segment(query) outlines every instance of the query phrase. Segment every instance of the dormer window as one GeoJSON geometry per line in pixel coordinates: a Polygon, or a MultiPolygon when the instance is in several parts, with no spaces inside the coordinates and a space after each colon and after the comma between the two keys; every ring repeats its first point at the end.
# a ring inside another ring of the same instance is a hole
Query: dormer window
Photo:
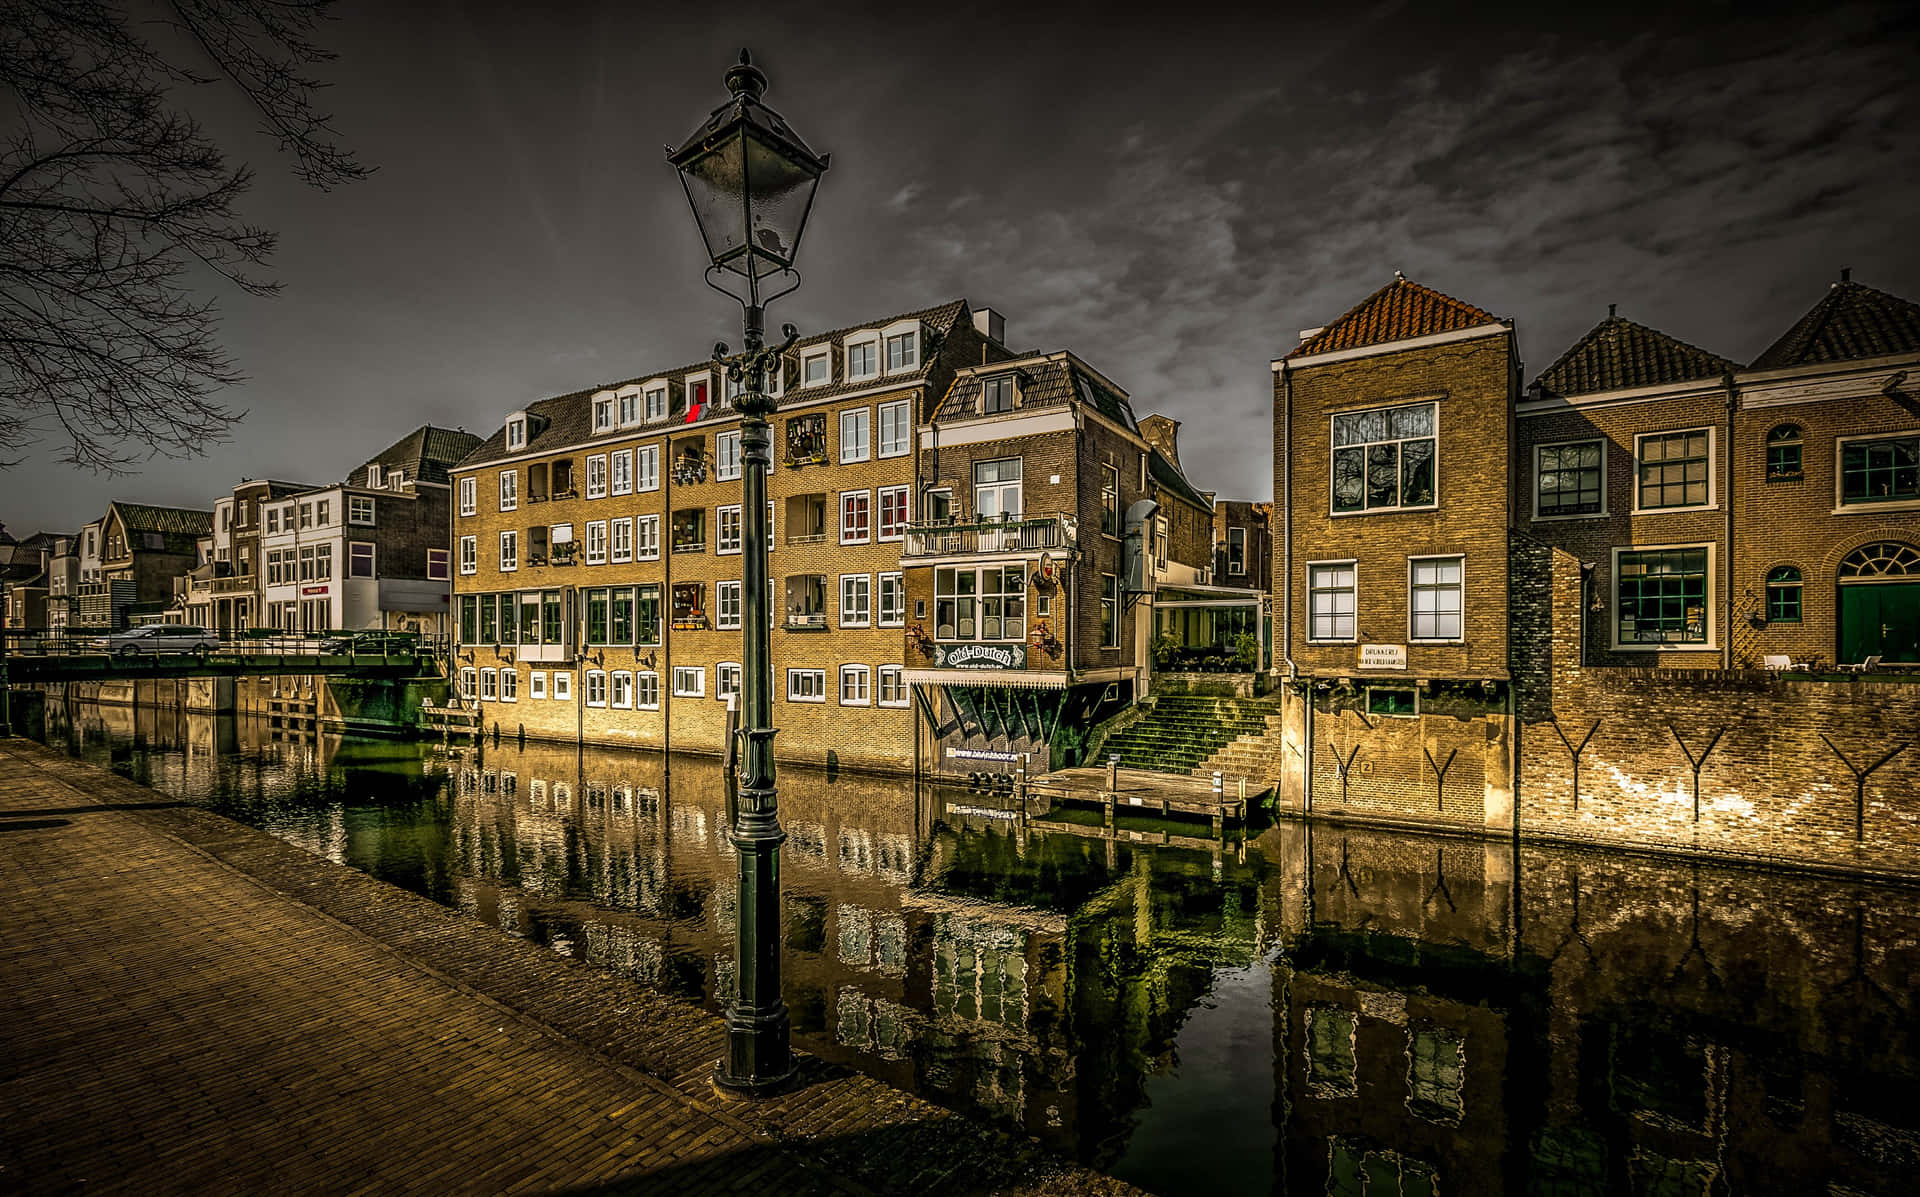
{"type": "Polygon", "coordinates": [[[399,490],[404,487],[406,480],[405,470],[393,469],[386,472],[386,484],[389,489],[399,490]]]}
{"type": "Polygon", "coordinates": [[[596,433],[609,430],[613,427],[614,413],[614,399],[609,393],[594,397],[593,404],[593,428],[596,433]]]}
{"type": "Polygon", "coordinates": [[[879,337],[874,334],[864,334],[857,339],[849,338],[845,344],[846,362],[846,380],[850,382],[870,379],[878,376],[879,337]]]}
{"type": "Polygon", "coordinates": [[[707,372],[685,376],[686,407],[686,420],[691,423],[703,417],[711,400],[711,377],[707,372]]]}
{"type": "Polygon", "coordinates": [[[665,384],[656,384],[645,389],[643,403],[644,419],[649,422],[662,420],[667,416],[668,402],[668,390],[665,384]]]}
{"type": "Polygon", "coordinates": [[[919,327],[916,321],[899,325],[891,326],[883,331],[883,344],[886,372],[890,374],[915,370],[920,365],[919,350],[919,327]]]}
{"type": "Polygon", "coordinates": [[[803,352],[801,359],[801,386],[808,387],[825,385],[831,381],[832,374],[831,363],[831,347],[823,346],[816,349],[803,352]]]}
{"type": "Polygon", "coordinates": [[[623,427],[632,425],[638,422],[641,399],[641,391],[637,388],[630,388],[620,392],[616,399],[618,425],[623,427]]]}
{"type": "Polygon", "coordinates": [[[1015,399],[1015,377],[1011,374],[1001,374],[984,379],[981,411],[986,415],[1007,413],[1013,411],[1015,399]]]}
{"type": "Polygon", "coordinates": [[[377,490],[383,486],[383,467],[378,464],[368,464],[366,471],[366,486],[377,490]]]}
{"type": "Polygon", "coordinates": [[[510,419],[505,426],[506,447],[508,451],[517,451],[525,448],[527,443],[527,430],[524,415],[510,419]]]}

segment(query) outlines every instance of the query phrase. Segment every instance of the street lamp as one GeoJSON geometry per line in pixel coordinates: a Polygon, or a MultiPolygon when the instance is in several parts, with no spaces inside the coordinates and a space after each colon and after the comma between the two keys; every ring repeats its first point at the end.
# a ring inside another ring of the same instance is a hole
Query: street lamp
{"type": "Polygon", "coordinates": [[[724,78],[731,95],[678,149],[667,147],[668,159],[678,171],[711,261],[706,282],[741,303],[744,310],[744,352],[730,356],[724,343],[715,346],[714,360],[743,385],[735,403],[742,417],[742,461],[743,773],[731,835],[739,863],[734,992],[726,1007],[728,1049],[714,1067],[716,1084],[746,1095],[766,1095],[787,1083],[793,1074],[789,1016],[781,994],[779,847],[785,836],[778,823],[772,744],[766,477],[771,463],[770,416],[776,405],[764,392],[765,372],[777,366],[797,335],[787,324],[784,344],[772,350],[764,346],[764,308],[799,284],[793,263],[819,178],[829,165],[827,156],[816,156],[780,116],[760,102],[767,80],[745,51],[724,78]],[[779,278],[780,290],[765,295],[763,284],[779,278]]]}

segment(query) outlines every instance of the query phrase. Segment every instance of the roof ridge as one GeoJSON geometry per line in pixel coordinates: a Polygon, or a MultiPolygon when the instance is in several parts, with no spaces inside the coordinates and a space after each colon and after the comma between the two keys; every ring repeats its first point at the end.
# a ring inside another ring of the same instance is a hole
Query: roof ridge
{"type": "Polygon", "coordinates": [[[1500,323],[1499,319],[1482,308],[1407,278],[1397,270],[1394,278],[1305,339],[1283,357],[1290,359],[1309,357],[1324,352],[1386,344],[1415,337],[1500,323]]]}
{"type": "Polygon", "coordinates": [[[1920,350],[1920,306],[1898,295],[1844,277],[1830,285],[1827,292],[1749,365],[1749,369],[1761,370],[1850,360],[1920,350]]]}
{"type": "Polygon", "coordinates": [[[1736,362],[1652,326],[1614,313],[1610,307],[1609,315],[1587,331],[1535,377],[1529,389],[1542,388],[1558,395],[1589,394],[1601,391],[1681,382],[1728,373],[1740,368],[1736,362]],[[1675,359],[1694,358],[1699,360],[1690,364],[1680,360],[1657,362],[1649,360],[1656,354],[1675,359]],[[1577,369],[1585,361],[1585,370],[1577,369]]]}

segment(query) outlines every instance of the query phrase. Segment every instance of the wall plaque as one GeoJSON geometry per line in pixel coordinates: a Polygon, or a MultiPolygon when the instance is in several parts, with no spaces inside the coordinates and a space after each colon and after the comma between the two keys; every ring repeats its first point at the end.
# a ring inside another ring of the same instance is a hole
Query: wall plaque
{"type": "Polygon", "coordinates": [[[1359,650],[1359,669],[1406,669],[1406,649],[1405,645],[1383,644],[1363,644],[1359,650]]]}

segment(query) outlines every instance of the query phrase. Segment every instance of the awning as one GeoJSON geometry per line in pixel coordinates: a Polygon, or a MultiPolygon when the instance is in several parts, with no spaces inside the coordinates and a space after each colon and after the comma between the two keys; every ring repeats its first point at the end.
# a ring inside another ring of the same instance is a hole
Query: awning
{"type": "Polygon", "coordinates": [[[1066,689],[1069,683],[1069,675],[1064,671],[978,670],[955,669],[909,669],[904,672],[905,682],[913,684],[1051,689],[1066,689]]]}

